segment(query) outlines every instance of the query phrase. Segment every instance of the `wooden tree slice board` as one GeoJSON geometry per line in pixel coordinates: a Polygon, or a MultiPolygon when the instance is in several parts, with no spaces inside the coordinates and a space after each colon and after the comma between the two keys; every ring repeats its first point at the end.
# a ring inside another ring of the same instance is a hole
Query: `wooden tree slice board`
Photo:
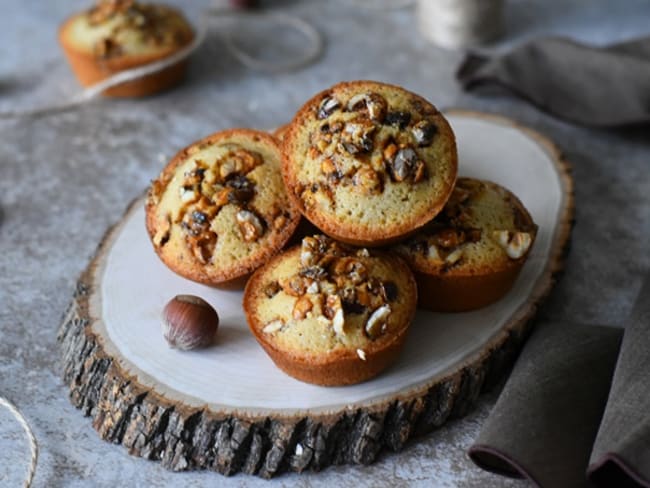
{"type": "Polygon", "coordinates": [[[168,270],[156,257],[145,230],[142,198],[133,203],[119,223],[108,232],[90,265],[81,277],[74,298],[59,332],[65,383],[69,385],[72,403],[93,418],[93,425],[103,439],[126,446],[131,454],[161,461],[165,467],[175,470],[206,468],[229,474],[241,471],[266,477],[285,471],[318,470],[335,463],[371,463],[382,449],[399,450],[410,438],[426,433],[451,417],[462,415],[472,407],[480,391],[498,380],[510,366],[529,331],[529,320],[551,287],[569,237],[573,213],[572,181],[567,166],[556,147],[543,137],[502,117],[456,110],[447,114],[458,140],[461,175],[494,180],[518,194],[540,228],[532,253],[512,291],[497,303],[473,313],[441,314],[418,311],[399,362],[374,380],[348,387],[328,388],[301,383],[277,369],[248,331],[241,306],[242,292],[217,290],[185,280],[168,270]],[[160,314],[164,305],[174,294],[196,294],[211,302],[220,313],[221,325],[214,348],[182,353],[169,348],[161,335],[160,314]]]}

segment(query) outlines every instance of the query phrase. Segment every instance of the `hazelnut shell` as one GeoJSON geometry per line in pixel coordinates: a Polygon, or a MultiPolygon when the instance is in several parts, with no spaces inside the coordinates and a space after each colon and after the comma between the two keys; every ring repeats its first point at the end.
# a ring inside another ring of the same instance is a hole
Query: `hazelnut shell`
{"type": "Polygon", "coordinates": [[[170,347],[182,350],[190,350],[210,346],[218,329],[219,318],[215,309],[208,303],[199,297],[191,295],[177,295],[167,303],[163,310],[162,319],[163,334],[170,347]]]}

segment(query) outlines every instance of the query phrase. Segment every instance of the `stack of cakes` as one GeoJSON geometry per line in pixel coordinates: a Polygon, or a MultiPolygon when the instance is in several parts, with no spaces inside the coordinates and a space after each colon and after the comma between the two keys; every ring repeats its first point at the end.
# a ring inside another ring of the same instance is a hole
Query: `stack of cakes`
{"type": "Polygon", "coordinates": [[[252,333],[280,369],[303,381],[324,385],[341,385],[362,382],[380,373],[399,356],[417,305],[435,311],[460,312],[482,307],[499,299],[513,284],[534,242],[537,228],[526,209],[512,193],[492,182],[457,177],[457,152],[453,131],[441,113],[425,99],[400,87],[369,81],[341,83],[311,98],[275,137],[242,128],[214,134],[182,150],[151,185],[146,205],[148,230],[157,253],[170,269],[190,279],[215,286],[229,286],[246,282],[243,307],[252,333]],[[300,244],[284,249],[295,237],[301,215],[318,229],[314,235],[303,235],[300,244]]]}

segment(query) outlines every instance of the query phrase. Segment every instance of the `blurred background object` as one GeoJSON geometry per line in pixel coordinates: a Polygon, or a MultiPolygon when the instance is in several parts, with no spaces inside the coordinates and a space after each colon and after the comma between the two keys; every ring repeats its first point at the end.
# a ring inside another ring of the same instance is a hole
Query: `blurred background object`
{"type": "Polygon", "coordinates": [[[501,33],[503,25],[504,0],[417,0],[417,15],[420,31],[425,38],[442,47],[449,48],[458,48],[478,45],[497,38],[501,33]]]}
{"type": "Polygon", "coordinates": [[[255,8],[258,4],[257,0],[212,0],[212,5],[213,9],[220,10],[226,10],[255,8]]]}

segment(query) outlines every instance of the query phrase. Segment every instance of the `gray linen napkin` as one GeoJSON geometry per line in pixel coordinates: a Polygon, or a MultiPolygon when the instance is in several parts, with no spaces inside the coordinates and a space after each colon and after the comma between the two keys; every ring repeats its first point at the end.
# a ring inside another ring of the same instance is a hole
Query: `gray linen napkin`
{"type": "Polygon", "coordinates": [[[535,40],[515,48],[510,52],[500,56],[488,57],[469,53],[461,64],[456,76],[465,90],[471,90],[481,86],[493,84],[499,85],[528,100],[540,108],[566,120],[589,126],[616,127],[650,123],[650,37],[638,39],[605,47],[587,46],[567,39],[551,38],[535,40]]]}
{"type": "Polygon", "coordinates": [[[470,458],[482,468],[508,476],[527,477],[541,487],[578,487],[587,485],[587,477],[592,484],[601,487],[650,486],[650,274],[645,280],[631,314],[626,322],[622,347],[621,342],[622,329],[598,326],[583,326],[555,323],[539,326],[527,343],[501,395],[475,443],[469,450],[470,458]]]}
{"type": "Polygon", "coordinates": [[[625,486],[619,481],[628,478],[643,486],[650,487],[650,279],[646,279],[632,314],[627,322],[621,350],[607,404],[599,432],[592,452],[588,471],[590,480],[599,486],[625,486]]]}
{"type": "Polygon", "coordinates": [[[581,326],[562,323],[539,324],[525,346],[506,385],[475,443],[469,450],[470,457],[481,468],[511,477],[525,477],[541,487],[573,488],[587,485],[585,473],[591,450],[603,412],[620,344],[622,330],[617,328],[594,326],[581,326]]]}

